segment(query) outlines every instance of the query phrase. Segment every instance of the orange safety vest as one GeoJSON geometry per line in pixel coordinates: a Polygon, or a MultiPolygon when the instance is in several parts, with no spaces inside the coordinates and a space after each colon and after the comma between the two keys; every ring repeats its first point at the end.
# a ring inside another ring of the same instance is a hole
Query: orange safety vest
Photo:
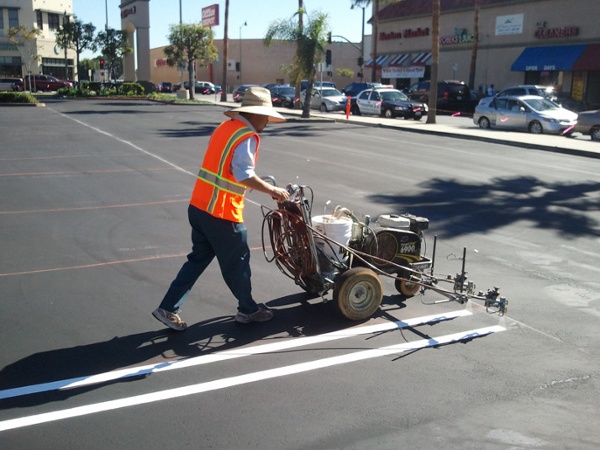
{"type": "Polygon", "coordinates": [[[254,163],[256,164],[260,142],[259,135],[253,131],[243,122],[239,120],[233,119],[222,123],[215,131],[211,137],[207,150],[192,193],[190,204],[216,217],[235,222],[243,222],[242,212],[244,207],[244,195],[247,188],[235,179],[231,170],[231,164],[235,150],[241,141],[251,136],[255,136],[257,140],[257,145],[254,163]]]}

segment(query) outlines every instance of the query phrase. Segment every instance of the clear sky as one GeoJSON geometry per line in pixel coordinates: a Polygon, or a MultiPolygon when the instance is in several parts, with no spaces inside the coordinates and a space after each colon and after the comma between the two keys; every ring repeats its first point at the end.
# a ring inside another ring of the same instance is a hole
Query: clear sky
{"type": "MultiPolygon", "coordinates": [[[[277,20],[291,18],[298,8],[298,0],[229,0],[229,30],[228,34],[230,39],[239,39],[241,30],[242,39],[263,39],[270,25],[277,20]]],[[[201,12],[202,8],[219,3],[220,25],[213,28],[216,39],[222,39],[224,34],[225,0],[150,0],[150,47],[154,48],[168,45],[167,37],[170,25],[179,23],[181,6],[183,23],[201,23],[201,12]]],[[[328,15],[328,23],[333,35],[341,35],[355,43],[360,43],[362,34],[362,9],[358,8],[351,9],[352,0],[304,0],[304,7],[308,14],[319,11],[328,15]]],[[[121,25],[119,6],[122,0],[72,0],[74,13],[83,23],[94,23],[97,32],[103,29],[107,21],[106,11],[108,8],[108,26],[119,30],[121,25]]],[[[365,23],[365,36],[371,34],[371,26],[365,23]]],[[[370,19],[370,7],[365,12],[365,22],[370,19]]],[[[90,53],[84,53],[82,57],[92,57],[90,53]]]]}

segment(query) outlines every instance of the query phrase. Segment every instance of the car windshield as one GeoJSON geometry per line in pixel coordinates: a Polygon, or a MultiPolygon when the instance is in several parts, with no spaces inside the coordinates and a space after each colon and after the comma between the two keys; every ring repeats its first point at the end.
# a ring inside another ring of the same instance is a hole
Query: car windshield
{"type": "Polygon", "coordinates": [[[408,97],[404,94],[399,91],[392,91],[388,92],[382,92],[381,94],[382,100],[387,101],[404,101],[408,100],[408,97]]]}
{"type": "Polygon", "coordinates": [[[557,105],[552,102],[542,98],[537,99],[533,99],[523,100],[524,103],[534,110],[539,111],[548,111],[560,109],[557,105]]]}
{"type": "Polygon", "coordinates": [[[276,89],[274,93],[277,94],[289,96],[294,96],[295,94],[295,88],[291,87],[285,87],[287,88],[282,88],[276,89]]]}
{"type": "Polygon", "coordinates": [[[342,96],[343,94],[339,91],[336,89],[322,89],[324,90],[320,90],[320,92],[323,97],[342,96]]]}

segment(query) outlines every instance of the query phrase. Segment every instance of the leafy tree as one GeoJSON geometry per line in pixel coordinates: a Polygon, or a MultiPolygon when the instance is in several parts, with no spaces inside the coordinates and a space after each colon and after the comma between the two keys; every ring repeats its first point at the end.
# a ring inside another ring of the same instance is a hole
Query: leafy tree
{"type": "MultiPolygon", "coordinates": [[[[308,24],[303,24],[302,22],[296,23],[293,17],[287,20],[283,19],[277,21],[270,25],[264,40],[265,46],[270,46],[274,39],[286,41],[291,44],[296,45],[296,53],[294,57],[294,69],[291,74],[292,81],[296,86],[302,78],[306,78],[308,83],[303,104],[302,118],[310,118],[310,103],[316,70],[316,63],[322,60],[327,42],[327,15],[320,12],[308,17],[308,24]]],[[[303,10],[301,9],[293,16],[303,14],[303,10]]]]}
{"type": "Polygon", "coordinates": [[[347,68],[336,68],[336,73],[340,76],[344,78],[350,78],[354,77],[355,72],[351,69],[347,68]]]}
{"type": "Polygon", "coordinates": [[[94,50],[98,47],[96,47],[94,35],[96,28],[92,23],[84,24],[82,21],[75,18],[75,20],[66,22],[57,30],[56,36],[56,40],[59,46],[63,49],[71,49],[76,51],[76,74],[74,74],[74,79],[79,82],[80,79],[79,75],[80,67],[80,56],[83,51],[88,50],[94,50]]]}
{"type": "Polygon", "coordinates": [[[122,67],[122,61],[123,57],[134,52],[127,40],[127,32],[122,30],[118,30],[108,27],[104,31],[100,31],[96,37],[92,45],[92,49],[95,51],[99,49],[104,59],[110,75],[110,79],[115,79],[122,74],[117,72],[118,67],[122,67]]]}
{"type": "Polygon", "coordinates": [[[195,70],[194,63],[198,63],[201,67],[205,67],[217,59],[218,51],[214,43],[214,34],[212,30],[199,24],[179,24],[177,25],[171,25],[168,37],[170,44],[164,50],[167,60],[168,66],[174,66],[183,62],[187,63],[189,82],[190,99],[194,99],[195,87],[195,70]]]}
{"type": "MultiPolygon", "coordinates": [[[[36,26],[29,29],[23,25],[20,25],[16,27],[10,27],[7,35],[9,42],[13,44],[16,47],[20,54],[26,69],[26,74],[31,75],[33,63],[39,61],[40,57],[38,53],[37,37],[43,33],[36,26]]],[[[31,91],[31,76],[29,84],[31,91]]]]}

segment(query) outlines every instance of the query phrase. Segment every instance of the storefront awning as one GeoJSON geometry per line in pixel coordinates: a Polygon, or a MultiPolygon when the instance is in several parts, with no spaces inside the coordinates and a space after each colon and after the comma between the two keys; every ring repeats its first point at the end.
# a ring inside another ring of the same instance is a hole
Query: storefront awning
{"type": "Polygon", "coordinates": [[[429,65],[431,62],[432,53],[430,52],[424,52],[426,53],[421,53],[419,54],[412,60],[411,65],[429,65]]]}
{"type": "Polygon", "coordinates": [[[393,55],[390,59],[387,65],[391,67],[399,67],[409,58],[410,54],[401,54],[397,55],[393,55]]]}
{"type": "Polygon", "coordinates": [[[533,47],[527,47],[521,54],[513,64],[511,68],[512,71],[572,71],[574,65],[585,49],[587,45],[571,45],[567,46],[555,46],[533,47]]]}
{"type": "MultiPolygon", "coordinates": [[[[381,55],[376,58],[376,67],[380,67],[387,62],[391,55],[381,55]]],[[[373,60],[371,57],[366,63],[364,67],[372,67],[373,65],[373,60]]]]}
{"type": "Polygon", "coordinates": [[[573,70],[586,71],[600,71],[600,44],[589,44],[585,49],[577,60],[573,66],[573,70]]]}

